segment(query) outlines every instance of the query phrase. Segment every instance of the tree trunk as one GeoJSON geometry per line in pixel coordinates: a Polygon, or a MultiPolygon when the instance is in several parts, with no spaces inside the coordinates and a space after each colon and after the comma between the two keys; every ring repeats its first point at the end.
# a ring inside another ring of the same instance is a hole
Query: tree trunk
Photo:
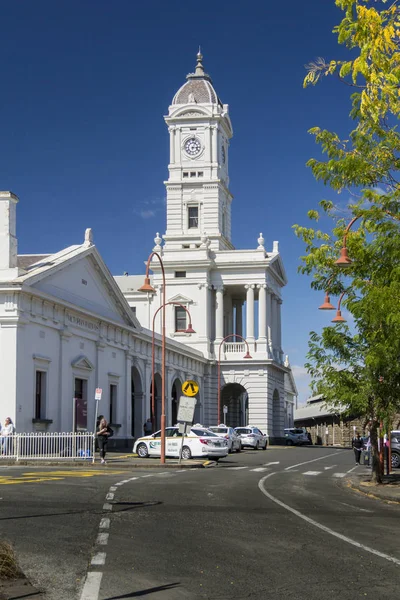
{"type": "Polygon", "coordinates": [[[372,466],[371,481],[378,484],[382,483],[382,472],[379,454],[378,443],[378,435],[379,421],[373,420],[371,424],[370,434],[371,448],[372,466]]]}

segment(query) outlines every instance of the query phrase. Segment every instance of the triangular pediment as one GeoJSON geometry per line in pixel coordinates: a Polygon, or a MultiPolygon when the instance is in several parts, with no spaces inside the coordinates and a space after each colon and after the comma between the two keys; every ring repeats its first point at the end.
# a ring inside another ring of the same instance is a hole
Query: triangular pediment
{"type": "Polygon", "coordinates": [[[173,297],[168,300],[170,302],[176,302],[182,304],[192,304],[193,302],[193,300],[181,294],[179,294],[173,297]]]}
{"type": "Polygon", "coordinates": [[[88,311],[93,314],[137,329],[142,328],[132,312],[121,291],[94,246],[77,252],[73,256],[57,262],[54,266],[39,272],[34,271],[24,278],[24,284],[75,306],[84,311],[88,311]]]}
{"type": "Polygon", "coordinates": [[[283,262],[279,254],[271,257],[269,265],[269,269],[271,273],[279,282],[282,286],[287,284],[287,278],[283,264],[283,262]]]}
{"type": "Polygon", "coordinates": [[[94,366],[86,356],[82,355],[80,355],[72,361],[71,362],[72,367],[89,371],[92,371],[94,368],[94,366]]]}

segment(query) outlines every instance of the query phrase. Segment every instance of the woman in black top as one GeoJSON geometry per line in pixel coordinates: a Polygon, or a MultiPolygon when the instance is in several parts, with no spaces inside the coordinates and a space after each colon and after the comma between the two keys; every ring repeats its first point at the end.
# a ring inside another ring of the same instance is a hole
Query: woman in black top
{"type": "Polygon", "coordinates": [[[360,460],[361,454],[363,447],[363,441],[358,432],[356,436],[356,437],[353,441],[353,449],[354,451],[356,464],[360,464],[360,460]]]}
{"type": "Polygon", "coordinates": [[[101,464],[105,464],[106,462],[105,460],[107,444],[109,435],[108,425],[107,420],[103,417],[100,421],[97,428],[97,436],[98,444],[100,451],[101,464]]]}

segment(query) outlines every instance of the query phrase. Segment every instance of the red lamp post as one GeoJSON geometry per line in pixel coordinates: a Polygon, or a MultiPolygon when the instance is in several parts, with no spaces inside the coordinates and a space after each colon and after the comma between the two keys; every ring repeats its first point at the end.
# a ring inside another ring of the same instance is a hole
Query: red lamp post
{"type": "MultiPolygon", "coordinates": [[[[155,293],[155,289],[150,285],[149,273],[150,263],[154,255],[158,259],[161,267],[163,280],[162,303],[162,367],[162,403],[161,426],[161,463],[165,464],[165,386],[165,309],[166,287],[165,271],[161,256],[156,252],[152,252],[149,256],[147,261],[146,268],[145,282],[138,291],[155,293]]],[[[154,380],[153,382],[153,396],[154,394],[154,380]]],[[[153,370],[153,380],[154,378],[154,368],[153,370]]]]}
{"type": "MultiPolygon", "coordinates": [[[[155,408],[155,320],[160,310],[165,308],[165,306],[172,305],[179,306],[185,310],[188,315],[189,319],[188,327],[184,331],[184,333],[195,333],[195,331],[192,327],[191,320],[191,316],[189,310],[183,305],[177,302],[170,301],[172,302],[167,302],[160,306],[155,312],[153,317],[152,326],[152,383],[151,406],[151,414],[153,433],[156,429],[155,416],[156,413],[155,408]]],[[[165,452],[165,444],[163,447],[163,442],[160,443],[165,452]]],[[[166,414],[165,411],[162,407],[162,413],[166,414]]],[[[161,426],[162,436],[163,439],[163,431],[161,426]]]]}
{"type": "Polygon", "coordinates": [[[220,388],[221,380],[220,364],[221,360],[221,348],[223,343],[228,339],[232,337],[236,337],[244,341],[247,347],[247,351],[243,359],[251,359],[252,357],[249,351],[249,344],[245,338],[238,334],[229,334],[223,338],[219,345],[218,360],[217,366],[218,370],[218,391],[217,400],[217,416],[218,420],[217,425],[218,425],[221,419],[221,392],[220,388]]]}

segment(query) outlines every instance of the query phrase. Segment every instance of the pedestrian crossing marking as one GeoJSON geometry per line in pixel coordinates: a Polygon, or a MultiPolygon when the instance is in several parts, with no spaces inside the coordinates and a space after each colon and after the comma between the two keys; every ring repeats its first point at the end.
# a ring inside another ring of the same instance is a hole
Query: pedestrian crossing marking
{"type": "Polygon", "coordinates": [[[265,467],[261,467],[259,468],[251,469],[251,471],[256,472],[263,472],[268,470],[269,469],[265,467]]]}
{"type": "Polygon", "coordinates": [[[320,472],[322,471],[306,471],[308,472],[304,472],[303,475],[312,476],[316,476],[322,473],[320,472]]]}
{"type": "Polygon", "coordinates": [[[333,473],[332,476],[336,478],[341,478],[346,476],[346,473],[333,473]]]}
{"type": "Polygon", "coordinates": [[[264,466],[276,465],[280,464],[280,461],[276,461],[274,462],[269,462],[264,464],[264,466]]]}
{"type": "Polygon", "coordinates": [[[238,466],[234,467],[230,467],[229,471],[230,470],[239,470],[246,469],[249,467],[245,466],[238,466]]]}
{"type": "Polygon", "coordinates": [[[332,465],[330,466],[325,466],[324,468],[325,472],[327,470],[329,470],[335,467],[336,466],[338,465],[332,465]]]}

